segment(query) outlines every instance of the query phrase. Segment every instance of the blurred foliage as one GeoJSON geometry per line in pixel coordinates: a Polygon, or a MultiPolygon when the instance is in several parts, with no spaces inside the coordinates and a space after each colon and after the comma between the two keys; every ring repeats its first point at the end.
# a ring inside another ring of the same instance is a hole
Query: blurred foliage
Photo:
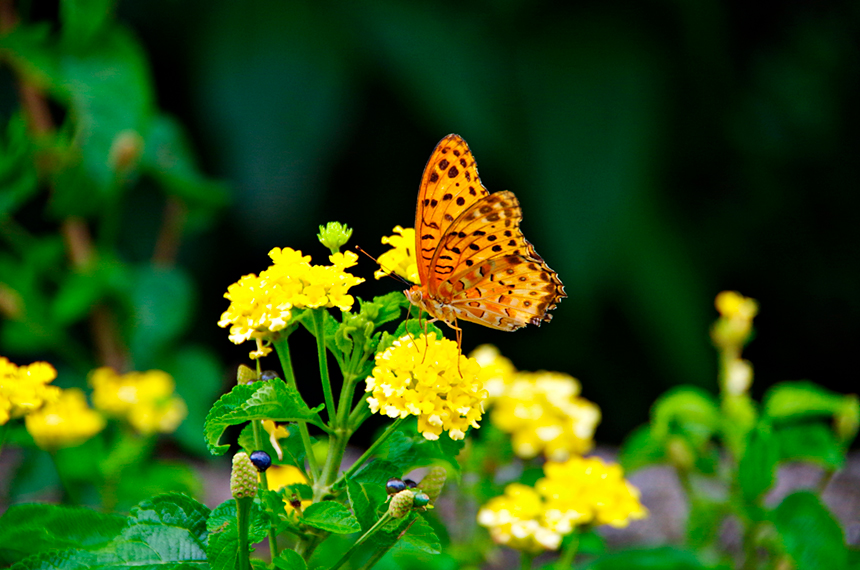
{"type": "MultiPolygon", "coordinates": [[[[584,380],[586,394],[605,410],[600,439],[616,441],[644,418],[648,406],[669,386],[690,382],[710,389],[716,362],[701,332],[714,315],[704,309],[719,289],[738,288],[766,303],[757,325],[766,340],[754,346],[760,390],[779,380],[808,378],[838,391],[851,390],[848,356],[858,339],[856,320],[860,316],[857,219],[857,100],[860,62],[855,41],[860,10],[850,2],[760,4],[659,2],[400,2],[377,0],[347,5],[312,2],[120,2],[113,10],[122,26],[103,34],[112,17],[88,18],[41,3],[20,3],[34,25],[13,38],[30,62],[17,62],[52,93],[55,113],[91,126],[59,130],[81,147],[80,165],[59,180],[48,210],[56,215],[61,200],[85,214],[96,207],[89,198],[123,196],[124,221],[104,230],[131,260],[147,259],[160,224],[159,188],[188,202],[188,227],[210,231],[186,235],[177,257],[200,304],[193,338],[239,362],[243,352],[230,346],[213,322],[224,308],[223,291],[239,275],[259,268],[271,246],[310,247],[317,224],[337,218],[356,228],[354,239],[372,254],[381,251],[377,240],[396,224],[411,225],[419,176],[434,144],[449,131],[464,135],[480,161],[484,183],[492,191],[512,189],[524,204],[524,232],[565,282],[568,295],[547,327],[508,335],[466,325],[465,348],[492,341],[525,368],[565,370],[584,380]],[[148,143],[133,183],[116,184],[101,157],[120,130],[133,129],[148,143]],[[171,115],[187,126],[206,170],[228,181],[234,196],[229,217],[208,218],[220,195],[189,164],[183,137],[171,115]],[[110,58],[96,60],[80,55],[92,41],[111,42],[110,58]],[[67,18],[52,54],[38,47],[60,18],[67,18]],[[66,188],[94,179],[99,190],[82,198],[66,188]],[[182,160],[158,163],[157,147],[182,160]],[[74,86],[92,80],[93,90],[75,94],[74,86]]],[[[3,169],[4,180],[16,180],[13,201],[25,200],[35,173],[17,167],[3,169]]],[[[57,242],[39,243],[42,265],[56,265],[62,254],[57,242]]],[[[0,106],[9,118],[17,103],[11,83],[0,93],[0,106]]],[[[110,292],[131,274],[119,271],[96,278],[110,292]]],[[[1,142],[10,149],[19,128],[10,121],[1,142]]],[[[390,281],[375,284],[375,295],[400,287],[390,281]]],[[[164,345],[151,331],[133,341],[164,345]]],[[[23,349],[9,334],[3,348],[11,353],[23,349]]],[[[31,273],[19,271],[15,277],[31,284],[31,273]]],[[[368,278],[375,267],[366,261],[362,274],[368,278]]],[[[87,9],[110,11],[108,2],[87,9]]]]}

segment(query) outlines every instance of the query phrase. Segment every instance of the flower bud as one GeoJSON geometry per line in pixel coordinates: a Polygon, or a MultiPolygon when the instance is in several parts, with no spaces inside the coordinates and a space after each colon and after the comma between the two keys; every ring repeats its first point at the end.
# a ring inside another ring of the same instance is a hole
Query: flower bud
{"type": "Polygon", "coordinates": [[[257,471],[246,452],[240,452],[234,455],[232,462],[232,468],[230,484],[232,496],[237,499],[250,498],[256,496],[257,484],[257,471]]]}
{"type": "Polygon", "coordinates": [[[255,370],[245,365],[241,364],[238,368],[237,375],[237,384],[242,385],[251,384],[257,380],[257,375],[255,370]]]}
{"type": "Polygon", "coordinates": [[[320,232],[317,236],[322,245],[328,248],[333,254],[338,252],[343,245],[345,245],[352,235],[352,229],[345,225],[338,222],[330,222],[325,226],[320,226],[320,232]]]}
{"type": "Polygon", "coordinates": [[[413,505],[414,495],[412,491],[408,489],[406,489],[393,496],[389,505],[388,514],[395,518],[401,518],[410,512],[413,505]]]}
{"type": "Polygon", "coordinates": [[[442,466],[434,466],[429,470],[427,474],[422,480],[420,484],[420,489],[428,495],[431,504],[434,504],[436,500],[440,495],[446,481],[447,476],[447,472],[442,466]]]}

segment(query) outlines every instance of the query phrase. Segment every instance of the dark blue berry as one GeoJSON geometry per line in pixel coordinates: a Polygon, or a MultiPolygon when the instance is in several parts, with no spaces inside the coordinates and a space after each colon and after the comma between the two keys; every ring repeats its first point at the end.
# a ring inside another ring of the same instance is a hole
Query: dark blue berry
{"type": "Polygon", "coordinates": [[[395,494],[406,489],[406,485],[404,481],[398,478],[392,478],[387,481],[386,486],[386,490],[389,495],[395,494]]]}
{"type": "Polygon", "coordinates": [[[275,379],[279,377],[278,373],[272,370],[266,370],[261,372],[260,377],[261,381],[269,381],[275,379]]]}
{"type": "Polygon", "coordinates": [[[407,487],[413,489],[417,487],[418,485],[414,480],[410,479],[406,478],[408,479],[404,479],[404,483],[405,483],[407,487]]]}
{"type": "Polygon", "coordinates": [[[252,452],[249,457],[251,461],[258,471],[263,472],[267,470],[271,466],[272,462],[270,455],[264,451],[258,450],[252,452]]]}

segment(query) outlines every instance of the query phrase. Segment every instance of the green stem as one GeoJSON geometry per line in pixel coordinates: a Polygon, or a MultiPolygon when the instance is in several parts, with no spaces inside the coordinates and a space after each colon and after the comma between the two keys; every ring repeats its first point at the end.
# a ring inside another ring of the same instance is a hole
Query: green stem
{"type": "Polygon", "coordinates": [[[236,563],[237,570],[250,570],[250,565],[248,537],[248,530],[251,506],[253,503],[253,497],[236,498],[237,512],[238,546],[238,555],[236,563]]]}
{"type": "Polygon", "coordinates": [[[333,566],[328,570],[336,570],[346,563],[356,549],[384,526],[392,517],[387,511],[374,525],[355,542],[333,566]]]}
{"type": "MultiPolygon", "coordinates": [[[[272,560],[278,556],[277,535],[274,525],[270,523],[268,530],[268,539],[270,550],[272,560]]],[[[263,449],[262,428],[262,422],[258,420],[251,421],[255,445],[256,449],[263,449]]],[[[260,471],[260,490],[269,490],[267,476],[265,471],[260,471]]]]}
{"type": "Polygon", "coordinates": [[[318,360],[326,410],[329,420],[329,424],[335,428],[337,413],[334,401],[327,363],[327,350],[325,344],[325,332],[324,327],[325,309],[315,309],[311,311],[314,324],[314,335],[316,338],[318,353],[318,360]]]}
{"type": "Polygon", "coordinates": [[[372,415],[369,406],[363,397],[349,415],[348,424],[349,428],[354,432],[372,415]]]}
{"type": "Polygon", "coordinates": [[[575,530],[568,540],[554,566],[559,570],[567,570],[573,567],[573,564],[579,547],[580,537],[578,533],[575,530]]]}
{"type": "Polygon", "coordinates": [[[535,557],[534,554],[523,551],[521,552],[520,561],[521,562],[520,566],[521,570],[531,570],[533,561],[535,557]]]}
{"type": "MultiPolygon", "coordinates": [[[[288,338],[289,334],[284,334],[281,338],[274,343],[275,349],[280,361],[287,385],[296,388],[296,382],[291,359],[291,354],[288,342],[288,338]]],[[[319,476],[319,468],[314,455],[309,433],[306,422],[302,421],[298,421],[297,423],[313,481],[316,481],[319,476]]]]}
{"type": "Polygon", "coordinates": [[[340,483],[341,481],[349,479],[364,463],[382,443],[384,443],[399,427],[406,418],[397,418],[386,430],[364,453],[347,471],[343,476],[339,478],[336,485],[340,483]]]}

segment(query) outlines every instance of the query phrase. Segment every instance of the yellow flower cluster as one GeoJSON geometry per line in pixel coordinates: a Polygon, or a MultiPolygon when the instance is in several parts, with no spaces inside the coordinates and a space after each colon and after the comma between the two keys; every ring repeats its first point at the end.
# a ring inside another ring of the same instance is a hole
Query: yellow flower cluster
{"type": "MultiPolygon", "coordinates": [[[[229,339],[237,345],[250,339],[264,340],[272,333],[286,328],[292,316],[291,309],[306,308],[337,307],[344,311],[350,310],[354,303],[354,298],[348,294],[349,288],[365,281],[345,271],[357,263],[357,255],[352,252],[336,253],[328,257],[332,265],[310,265],[311,257],[290,248],[274,248],[268,254],[274,263],[258,275],[245,275],[237,282],[230,285],[224,297],[230,301],[230,305],[218,322],[219,327],[230,327],[229,339]]],[[[251,353],[251,358],[258,358],[271,352],[271,348],[258,343],[258,350],[251,353]]]]}
{"type": "Polygon", "coordinates": [[[93,390],[93,401],[96,408],[111,416],[126,419],[135,430],[143,434],[151,434],[156,432],[169,433],[175,431],[187,414],[187,407],[182,398],[174,394],[175,385],[172,377],[163,371],[155,370],[144,372],[133,372],[121,375],[106,366],[92,372],[89,380],[93,390]]]}
{"type": "Polygon", "coordinates": [[[495,347],[484,345],[477,348],[471,355],[482,366],[480,377],[492,396],[491,421],[499,429],[511,435],[513,449],[518,456],[529,459],[543,453],[551,460],[562,461],[573,455],[588,452],[593,445],[593,435],[600,418],[600,410],[597,405],[579,396],[581,388],[578,380],[566,374],[555,372],[518,372],[508,359],[501,356],[495,347]]]}
{"type": "Polygon", "coordinates": [[[711,330],[711,336],[714,343],[719,350],[721,359],[723,389],[733,395],[744,394],[749,388],[752,382],[753,370],[750,362],[741,358],[741,354],[743,347],[751,337],[752,331],[752,322],[758,311],[758,304],[754,299],[748,298],[735,291],[723,291],[716,296],[715,305],[721,317],[715,322],[711,330]]]}
{"type": "Polygon", "coordinates": [[[372,411],[394,418],[414,415],[418,417],[418,431],[428,440],[437,440],[442,431],[447,431],[450,438],[455,440],[462,439],[469,426],[477,428],[483,413],[483,402],[487,395],[478,377],[480,367],[476,361],[462,355],[455,342],[444,338],[439,340],[434,333],[429,335],[423,334],[416,339],[406,335],[395,341],[393,345],[383,352],[377,354],[372,375],[366,379],[366,392],[372,392],[367,399],[372,411]]]}
{"type": "MultiPolygon", "coordinates": [[[[298,483],[307,484],[307,481],[301,471],[297,467],[290,465],[273,465],[266,471],[268,488],[275,491],[292,484],[298,483]]],[[[301,503],[303,509],[311,504],[312,500],[304,500],[301,503]]],[[[285,506],[285,509],[288,513],[294,510],[288,501],[285,506]]],[[[290,500],[289,492],[286,499],[290,500]]]]}
{"type": "Polygon", "coordinates": [[[81,390],[72,388],[62,391],[58,398],[46,404],[39,409],[28,414],[25,419],[26,428],[40,448],[51,449],[74,446],[85,441],[102,430],[105,426],[105,420],[103,416],[89,407],[84,394],[81,390]]]}
{"type": "Polygon", "coordinates": [[[591,524],[624,527],[632,520],[644,518],[648,513],[638,500],[638,490],[625,480],[620,467],[615,464],[606,465],[601,459],[576,457],[564,462],[547,462],[544,467],[545,477],[537,481],[535,489],[515,482],[507,486],[504,495],[491,499],[479,511],[477,519],[479,524],[488,528],[495,542],[520,550],[534,553],[558,548],[563,536],[572,533],[577,525],[591,524]]]}
{"type": "Polygon", "coordinates": [[[12,418],[20,417],[40,408],[44,403],[56,401],[60,397],[61,388],[47,385],[56,378],[57,374],[54,368],[46,362],[37,362],[19,367],[4,357],[0,357],[0,425],[4,425],[12,418]]]}
{"type": "Polygon", "coordinates": [[[389,274],[397,274],[415,284],[420,284],[415,251],[415,230],[411,228],[403,228],[398,225],[393,230],[394,234],[390,236],[384,236],[381,240],[383,244],[389,245],[393,248],[378,257],[380,268],[374,274],[375,278],[379,279],[389,274]]]}

